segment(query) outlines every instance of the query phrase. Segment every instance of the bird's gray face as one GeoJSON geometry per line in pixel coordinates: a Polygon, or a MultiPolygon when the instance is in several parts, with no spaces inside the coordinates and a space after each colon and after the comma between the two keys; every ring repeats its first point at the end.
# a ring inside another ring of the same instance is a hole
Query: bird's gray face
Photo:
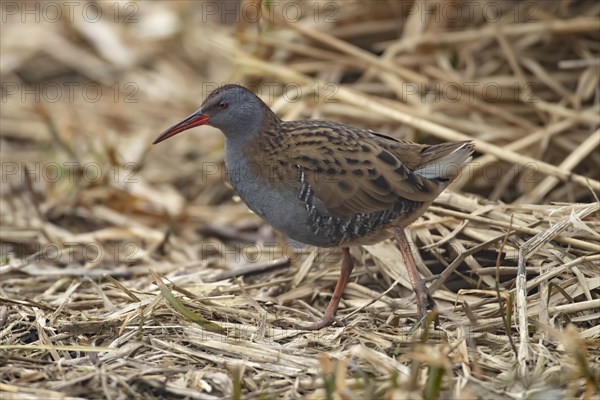
{"type": "Polygon", "coordinates": [[[238,139],[243,135],[250,135],[258,131],[262,122],[262,107],[255,95],[248,91],[241,88],[235,88],[222,91],[210,96],[205,100],[200,109],[202,113],[208,116],[208,125],[212,126],[219,129],[225,134],[228,139],[238,139]]]}
{"type": "Polygon", "coordinates": [[[204,125],[209,125],[219,129],[231,140],[247,140],[251,135],[259,133],[263,117],[261,100],[248,90],[238,86],[234,86],[215,90],[209,95],[198,110],[186,118],[160,134],[153,142],[155,144],[193,127],[204,125]]]}

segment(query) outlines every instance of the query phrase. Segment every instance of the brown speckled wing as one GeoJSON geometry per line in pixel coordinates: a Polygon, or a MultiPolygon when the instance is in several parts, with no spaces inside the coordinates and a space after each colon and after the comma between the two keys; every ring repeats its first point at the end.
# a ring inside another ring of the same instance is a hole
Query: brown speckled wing
{"type": "Polygon", "coordinates": [[[301,181],[308,184],[313,195],[322,202],[328,212],[337,217],[346,217],[361,213],[370,213],[392,209],[401,199],[427,203],[434,199],[447,184],[448,179],[427,179],[409,168],[422,168],[459,147],[460,143],[448,144],[437,149],[433,146],[426,146],[399,141],[368,131],[342,124],[320,121],[296,121],[282,123],[276,134],[268,135],[268,143],[262,144],[275,150],[270,155],[276,168],[289,168],[297,170],[301,181]]]}

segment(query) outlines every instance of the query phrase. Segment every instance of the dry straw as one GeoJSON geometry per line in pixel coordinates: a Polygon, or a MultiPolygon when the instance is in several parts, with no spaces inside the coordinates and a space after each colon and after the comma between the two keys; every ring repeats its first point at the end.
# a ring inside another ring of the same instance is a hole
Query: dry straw
{"type": "Polygon", "coordinates": [[[2,398],[338,398],[593,398],[599,394],[600,349],[600,176],[599,5],[594,1],[512,2],[375,1],[305,2],[244,0],[238,2],[182,2],[97,3],[103,17],[91,22],[78,8],[54,21],[40,2],[36,24],[20,3],[9,3],[2,26],[1,200],[0,365],[2,398]],[[416,319],[415,303],[400,252],[391,241],[351,250],[357,265],[338,314],[343,325],[309,333],[291,327],[321,316],[339,272],[339,255],[332,250],[304,248],[288,243],[237,200],[222,173],[222,136],[207,127],[151,150],[149,143],[158,132],[196,108],[209,89],[222,82],[239,82],[254,88],[284,119],[321,118],[346,122],[422,143],[472,139],[478,151],[458,181],[409,230],[419,268],[439,306],[439,325],[416,319]],[[225,11],[237,3],[238,17],[225,11]]]}

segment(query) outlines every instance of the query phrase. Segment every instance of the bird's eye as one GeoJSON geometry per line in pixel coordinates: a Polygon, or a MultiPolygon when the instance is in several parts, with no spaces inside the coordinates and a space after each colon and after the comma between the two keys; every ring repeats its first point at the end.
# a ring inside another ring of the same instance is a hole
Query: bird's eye
{"type": "Polygon", "coordinates": [[[227,108],[228,106],[228,102],[224,100],[223,100],[218,104],[219,108],[223,110],[227,108]]]}

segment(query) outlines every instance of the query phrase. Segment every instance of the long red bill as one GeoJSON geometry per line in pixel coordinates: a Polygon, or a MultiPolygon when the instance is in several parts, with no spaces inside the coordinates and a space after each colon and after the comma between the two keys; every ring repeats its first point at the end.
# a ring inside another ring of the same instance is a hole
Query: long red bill
{"type": "Polygon", "coordinates": [[[156,137],[152,143],[152,144],[156,144],[169,138],[179,133],[197,126],[206,125],[208,122],[208,115],[201,113],[199,110],[173,126],[169,128],[156,137]]]}

